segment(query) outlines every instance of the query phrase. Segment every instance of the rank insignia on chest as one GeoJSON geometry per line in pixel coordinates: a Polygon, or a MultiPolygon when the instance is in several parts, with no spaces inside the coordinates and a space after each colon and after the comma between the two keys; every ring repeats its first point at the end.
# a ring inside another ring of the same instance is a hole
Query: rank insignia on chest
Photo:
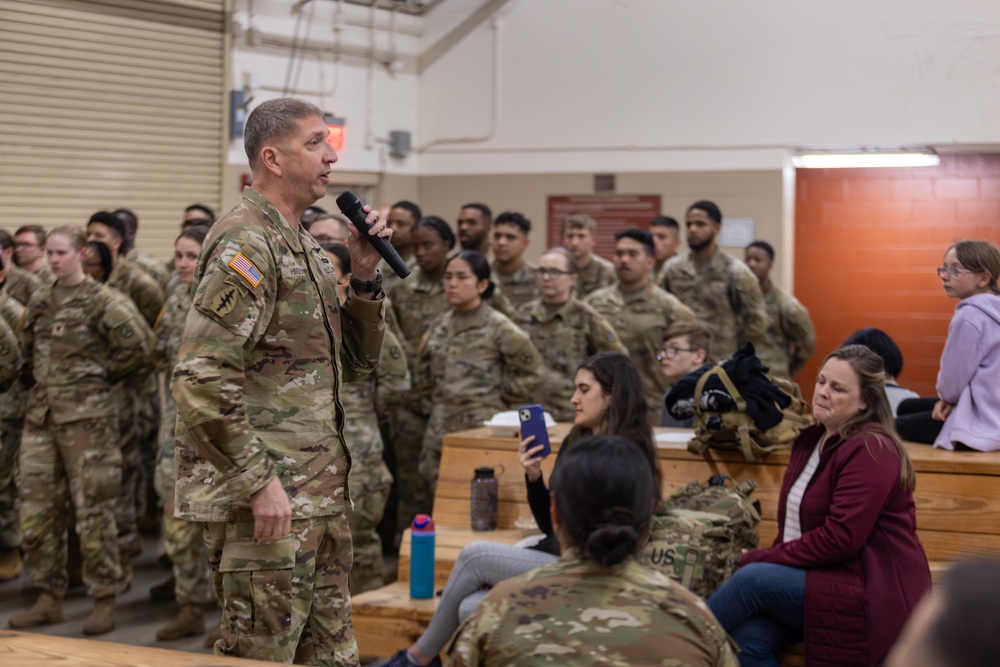
{"type": "Polygon", "coordinates": [[[245,279],[253,288],[257,287],[263,278],[262,274],[252,262],[242,253],[239,253],[230,261],[229,266],[245,279]]]}

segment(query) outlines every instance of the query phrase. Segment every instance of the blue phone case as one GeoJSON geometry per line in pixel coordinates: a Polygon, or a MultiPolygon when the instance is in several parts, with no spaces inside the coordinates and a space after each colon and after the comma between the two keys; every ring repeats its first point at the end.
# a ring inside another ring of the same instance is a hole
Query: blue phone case
{"type": "Polygon", "coordinates": [[[551,448],[544,417],[544,411],[541,405],[535,404],[520,407],[518,411],[521,425],[521,435],[523,440],[530,436],[535,436],[535,440],[529,447],[529,449],[543,444],[544,448],[536,457],[547,457],[551,452],[551,448]]]}

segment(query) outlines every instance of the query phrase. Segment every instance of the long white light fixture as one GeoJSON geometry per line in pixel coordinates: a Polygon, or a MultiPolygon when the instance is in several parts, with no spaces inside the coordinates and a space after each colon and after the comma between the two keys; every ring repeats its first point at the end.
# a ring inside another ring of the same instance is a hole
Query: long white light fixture
{"type": "Polygon", "coordinates": [[[866,168],[889,167],[916,167],[937,166],[940,162],[939,156],[932,152],[876,152],[841,153],[805,153],[792,157],[793,166],[800,168],[866,168]]]}

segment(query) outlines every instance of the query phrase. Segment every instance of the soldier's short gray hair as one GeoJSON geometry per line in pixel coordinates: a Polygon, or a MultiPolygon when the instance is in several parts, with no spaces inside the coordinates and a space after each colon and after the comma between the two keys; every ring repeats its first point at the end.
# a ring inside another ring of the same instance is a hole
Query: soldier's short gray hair
{"type": "Polygon", "coordinates": [[[298,119],[314,116],[323,118],[324,114],[317,106],[302,100],[291,98],[281,98],[266,101],[252,111],[246,121],[244,132],[244,145],[251,169],[255,169],[262,149],[267,145],[287,139],[296,132],[298,119]]]}

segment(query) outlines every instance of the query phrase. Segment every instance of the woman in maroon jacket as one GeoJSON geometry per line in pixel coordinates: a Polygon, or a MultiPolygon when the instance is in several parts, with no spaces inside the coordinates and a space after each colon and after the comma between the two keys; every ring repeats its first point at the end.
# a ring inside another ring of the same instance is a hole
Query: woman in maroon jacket
{"type": "Polygon", "coordinates": [[[882,360],[865,346],[849,345],[836,350],[826,359],[817,379],[813,411],[818,425],[803,431],[794,445],[779,497],[779,534],[772,547],[746,552],[738,572],[708,600],[709,607],[741,648],[740,667],[778,666],[777,653],[792,642],[806,640],[806,662],[810,667],[875,666],[884,659],[918,600],[931,588],[927,559],[917,536],[913,491],[915,476],[912,464],[894,429],[892,413],[884,391],[885,378],[882,360]]]}

